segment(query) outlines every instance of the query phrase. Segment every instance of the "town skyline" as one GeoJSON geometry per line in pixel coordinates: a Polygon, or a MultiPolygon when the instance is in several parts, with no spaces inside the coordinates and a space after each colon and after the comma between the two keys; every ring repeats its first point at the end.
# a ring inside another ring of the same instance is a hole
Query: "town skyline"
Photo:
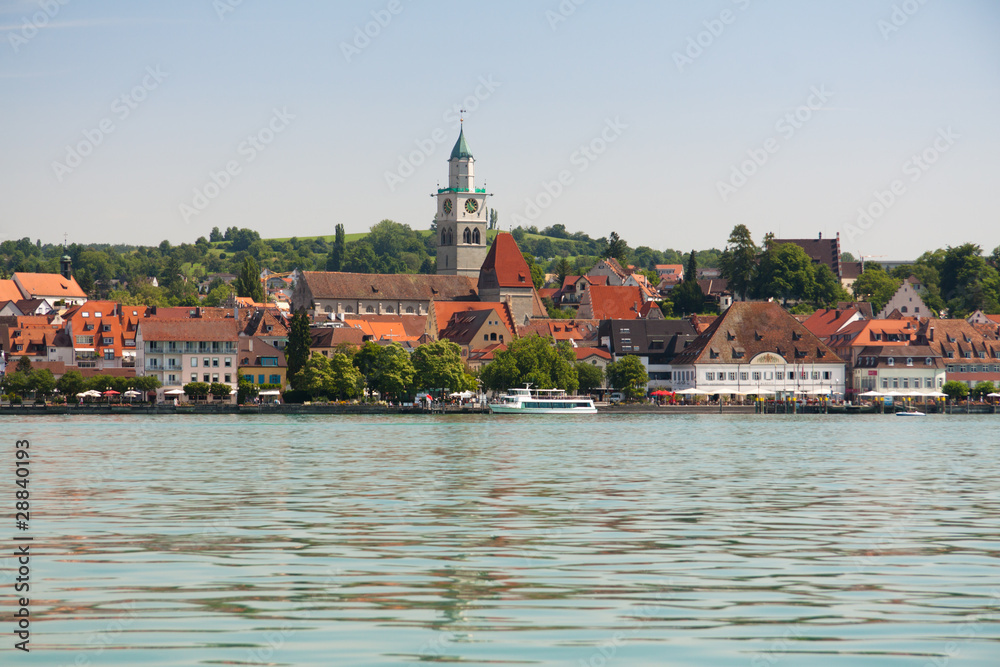
{"type": "Polygon", "coordinates": [[[745,223],[755,237],[804,238],[841,236],[844,251],[913,260],[927,249],[972,242],[992,250],[1000,205],[990,191],[1000,133],[991,120],[1000,108],[1000,48],[993,40],[1000,13],[991,3],[850,2],[824,8],[742,1],[623,10],[592,3],[510,3],[503,8],[468,8],[452,2],[429,8],[389,1],[352,8],[278,9],[222,0],[190,6],[149,8],[108,1],[86,6],[16,2],[0,10],[5,45],[0,70],[13,102],[0,111],[9,152],[4,164],[3,237],[151,245],[184,242],[230,226],[258,229],[265,238],[330,235],[338,222],[356,234],[385,218],[426,230],[434,216],[433,192],[447,177],[447,155],[458,134],[461,108],[468,142],[502,228],[562,225],[600,238],[615,228],[634,248],[721,248],[734,225],[745,223]],[[455,40],[470,43],[455,60],[455,40]]]}

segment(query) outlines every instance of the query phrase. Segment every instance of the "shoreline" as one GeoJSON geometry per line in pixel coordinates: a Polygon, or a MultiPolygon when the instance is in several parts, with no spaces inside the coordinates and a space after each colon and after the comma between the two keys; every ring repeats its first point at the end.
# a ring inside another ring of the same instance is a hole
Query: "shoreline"
{"type": "MultiPolygon", "coordinates": [[[[0,417],[36,417],[60,415],[86,416],[97,415],[237,415],[241,414],[296,415],[491,415],[490,409],[477,405],[455,406],[449,405],[430,408],[410,406],[280,404],[276,405],[184,405],[176,406],[168,404],[135,406],[105,405],[75,406],[38,405],[29,404],[17,406],[0,406],[0,417]]],[[[869,407],[853,406],[852,410],[839,406],[808,405],[789,410],[787,404],[779,404],[762,412],[756,405],[709,405],[673,406],[633,405],[597,405],[598,414],[647,415],[702,415],[717,414],[732,415],[833,414],[846,416],[880,414],[893,417],[895,411],[890,409],[882,413],[869,407]]],[[[915,405],[911,408],[923,411],[928,415],[972,415],[997,414],[997,405],[949,406],[930,404],[926,406],[915,405]]]]}

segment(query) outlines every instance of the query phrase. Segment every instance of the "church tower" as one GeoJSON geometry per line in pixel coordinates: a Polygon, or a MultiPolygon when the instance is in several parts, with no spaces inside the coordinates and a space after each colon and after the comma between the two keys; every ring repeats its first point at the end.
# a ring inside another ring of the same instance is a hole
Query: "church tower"
{"type": "Polygon", "coordinates": [[[466,143],[463,127],[449,159],[449,175],[447,187],[437,189],[437,213],[435,218],[437,234],[437,275],[466,275],[477,279],[488,250],[487,241],[487,216],[485,204],[487,195],[485,188],[475,188],[474,159],[466,143]]]}

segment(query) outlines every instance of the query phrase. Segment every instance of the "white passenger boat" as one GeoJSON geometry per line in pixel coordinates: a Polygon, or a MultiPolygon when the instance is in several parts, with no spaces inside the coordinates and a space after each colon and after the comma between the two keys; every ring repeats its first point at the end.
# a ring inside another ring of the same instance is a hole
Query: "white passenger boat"
{"type": "Polygon", "coordinates": [[[503,396],[497,401],[489,404],[493,413],[544,414],[592,414],[597,412],[592,399],[588,396],[568,396],[563,389],[545,389],[531,390],[530,387],[511,389],[508,394],[503,396]]]}

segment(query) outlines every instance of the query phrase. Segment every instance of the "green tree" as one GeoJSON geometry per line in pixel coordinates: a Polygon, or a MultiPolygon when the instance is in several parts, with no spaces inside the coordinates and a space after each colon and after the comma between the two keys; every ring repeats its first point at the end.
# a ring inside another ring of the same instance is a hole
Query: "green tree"
{"type": "Polygon", "coordinates": [[[209,241],[213,242],[220,242],[224,239],[218,227],[213,227],[210,233],[209,241]]]}
{"type": "Polygon", "coordinates": [[[461,355],[461,348],[455,343],[445,340],[441,340],[419,346],[413,353],[412,362],[416,372],[417,383],[421,389],[447,389],[453,391],[471,390],[475,388],[475,380],[465,370],[461,355]]]}
{"type": "Polygon", "coordinates": [[[951,317],[964,317],[978,309],[993,313],[1000,311],[1000,274],[982,255],[979,245],[968,243],[954,248],[948,246],[940,263],[940,285],[941,293],[947,304],[951,317]]]}
{"type": "Polygon", "coordinates": [[[239,404],[246,404],[252,401],[259,393],[259,388],[251,380],[242,375],[238,377],[237,390],[237,400],[239,404]]]}
{"type": "Polygon", "coordinates": [[[369,391],[374,391],[373,382],[377,369],[381,353],[381,349],[379,345],[371,340],[362,345],[360,349],[353,356],[352,362],[364,378],[366,386],[369,391]]]}
{"type": "Polygon", "coordinates": [[[36,396],[45,397],[53,393],[57,385],[56,380],[52,372],[48,369],[38,369],[33,371],[29,374],[28,387],[30,391],[34,391],[36,396]]]}
{"type": "Polygon", "coordinates": [[[397,399],[409,391],[413,383],[416,371],[410,358],[410,354],[397,343],[381,347],[371,385],[383,398],[390,396],[397,399]]]}
{"type": "Polygon", "coordinates": [[[760,250],[753,241],[749,230],[744,224],[738,224],[732,231],[729,237],[728,243],[720,259],[720,266],[723,277],[727,279],[730,287],[736,296],[744,299],[749,295],[754,282],[760,250]]]}
{"type": "Polygon", "coordinates": [[[645,388],[649,381],[648,375],[639,357],[632,355],[627,355],[616,361],[609,364],[606,369],[606,375],[611,386],[623,392],[627,401],[631,401],[644,394],[645,388]]]}
{"type": "Polygon", "coordinates": [[[784,244],[772,244],[763,253],[760,261],[757,285],[763,298],[780,298],[785,305],[789,300],[810,301],[815,293],[815,272],[811,259],[800,246],[790,243],[784,244]]]}
{"type": "Polygon", "coordinates": [[[572,275],[572,266],[566,257],[560,257],[557,262],[556,269],[558,283],[560,287],[568,276],[572,275]]]}
{"type": "Polygon", "coordinates": [[[947,395],[950,399],[958,401],[966,398],[969,394],[969,387],[965,383],[957,381],[949,381],[944,384],[941,391],[947,395]]]}
{"type": "Polygon", "coordinates": [[[231,394],[232,388],[227,384],[214,382],[210,384],[208,393],[217,399],[221,399],[229,397],[231,394]]]}
{"type": "Polygon", "coordinates": [[[588,394],[592,391],[601,387],[604,380],[604,373],[603,369],[595,365],[582,362],[577,362],[576,368],[579,386],[579,391],[584,394],[588,394]]]}
{"type": "Polygon", "coordinates": [[[311,341],[311,336],[308,317],[305,310],[301,309],[291,317],[288,342],[285,349],[285,354],[287,365],[287,374],[289,381],[293,382],[296,375],[305,364],[309,357],[311,341]]]}
{"type": "Polygon", "coordinates": [[[990,394],[996,392],[996,388],[992,381],[981,381],[971,391],[971,395],[977,399],[983,399],[990,394]]]}
{"type": "Polygon", "coordinates": [[[335,241],[330,249],[326,264],[326,271],[341,271],[346,251],[346,236],[343,224],[337,224],[335,228],[335,241]]]}
{"type": "Polygon", "coordinates": [[[21,356],[18,360],[15,368],[15,372],[28,374],[32,371],[32,365],[31,360],[27,355],[21,356]]]}
{"type": "Polygon", "coordinates": [[[600,256],[605,259],[612,258],[616,259],[620,264],[625,265],[630,255],[630,249],[626,241],[619,236],[617,232],[612,231],[607,238],[606,246],[600,256]]]}
{"type": "Polygon", "coordinates": [[[211,386],[209,383],[201,382],[191,382],[183,385],[183,390],[189,399],[203,399],[207,397],[211,390],[211,386]]]}
{"type": "Polygon", "coordinates": [[[529,383],[536,389],[560,388],[572,392],[579,388],[575,358],[572,348],[564,345],[554,346],[549,339],[538,336],[528,336],[511,342],[508,349],[495,353],[495,359],[481,371],[480,378],[485,388],[494,391],[502,391],[529,383]]]}
{"type": "Polygon", "coordinates": [[[235,291],[231,285],[223,283],[209,291],[202,302],[204,306],[215,307],[221,306],[224,303],[233,295],[235,291]]]}
{"type": "Polygon", "coordinates": [[[67,372],[56,382],[56,387],[62,395],[63,395],[69,400],[73,400],[78,393],[83,393],[86,389],[86,383],[82,374],[76,370],[72,370],[67,372]]]}
{"type": "Polygon", "coordinates": [[[840,302],[851,301],[851,296],[843,287],[840,281],[826,264],[814,264],[813,269],[813,280],[812,299],[816,306],[822,308],[831,308],[840,302]]]}
{"type": "Polygon", "coordinates": [[[263,303],[264,297],[263,286],[260,277],[261,272],[258,264],[252,257],[248,256],[244,259],[235,283],[236,292],[239,297],[250,298],[257,303],[263,303]]]}
{"type": "Polygon", "coordinates": [[[877,264],[868,264],[853,285],[854,295],[860,300],[867,301],[872,304],[873,312],[878,313],[883,309],[902,284],[902,280],[894,278],[888,274],[877,264]]]}
{"type": "Polygon", "coordinates": [[[307,392],[314,398],[323,397],[343,399],[358,398],[364,385],[364,379],[360,372],[352,365],[351,361],[346,355],[335,353],[328,358],[320,353],[312,353],[296,379],[296,388],[307,392]]]}

